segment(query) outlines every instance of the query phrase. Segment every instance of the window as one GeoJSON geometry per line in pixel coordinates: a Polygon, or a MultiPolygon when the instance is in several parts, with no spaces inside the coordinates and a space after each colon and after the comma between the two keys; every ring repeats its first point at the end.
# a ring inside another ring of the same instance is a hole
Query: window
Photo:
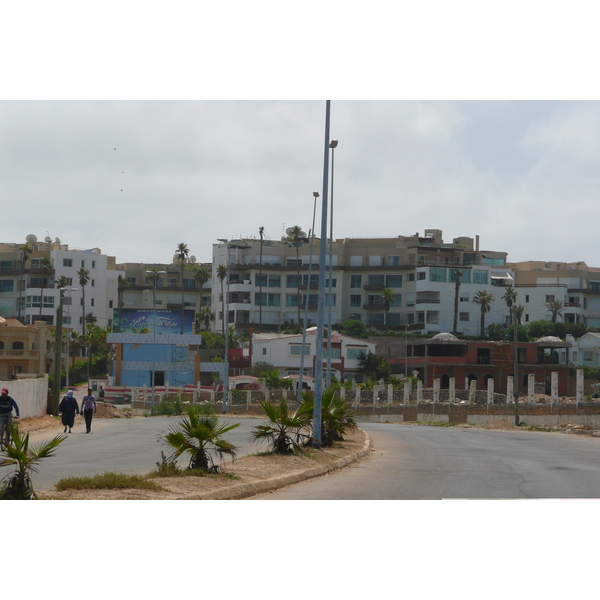
{"type": "MultiPolygon", "coordinates": [[[[255,285],[259,287],[281,287],[281,276],[277,275],[257,274],[255,278],[255,285]]],[[[288,281],[288,287],[290,287],[288,281]]]]}
{"type": "Polygon", "coordinates": [[[361,256],[351,256],[350,259],[350,266],[363,266],[363,257],[361,256]]]}
{"type": "Polygon", "coordinates": [[[306,344],[304,347],[300,344],[291,344],[290,347],[290,356],[300,356],[303,354],[306,356],[310,355],[310,344],[306,344]]]}
{"type": "Polygon", "coordinates": [[[529,295],[525,295],[525,302],[528,303],[529,301],[529,295]]]}
{"type": "Polygon", "coordinates": [[[183,281],[183,287],[187,289],[190,289],[195,288],[195,281],[194,279],[184,278],[183,281]]]}
{"type": "Polygon", "coordinates": [[[545,298],[546,298],[545,301],[546,303],[550,303],[555,301],[555,296],[553,295],[546,295],[545,298]]]}
{"type": "Polygon", "coordinates": [[[298,279],[297,275],[287,275],[286,278],[286,287],[289,288],[297,288],[298,286],[298,279]]]}
{"type": "Polygon", "coordinates": [[[129,285],[134,286],[136,285],[136,278],[134,277],[127,277],[127,283],[128,281],[129,285]]]}
{"type": "Polygon", "coordinates": [[[459,315],[459,321],[468,322],[469,320],[469,313],[467,312],[460,312],[459,315]]]}
{"type": "Polygon", "coordinates": [[[386,287],[391,288],[398,288],[402,287],[402,275],[387,275],[386,278],[386,287]]]}
{"type": "Polygon", "coordinates": [[[84,268],[85,268],[85,260],[82,260],[81,263],[81,267],[84,268]]]}
{"type": "Polygon", "coordinates": [[[63,267],[72,267],[73,265],[73,261],[74,260],[65,258],[64,260],[63,258],[63,267]]]}
{"type": "Polygon", "coordinates": [[[351,279],[350,286],[352,288],[361,288],[362,286],[362,275],[351,275],[351,279]]]}
{"type": "Polygon", "coordinates": [[[12,270],[13,266],[13,261],[9,261],[11,260],[7,261],[0,261],[0,270],[12,270]]]}
{"type": "Polygon", "coordinates": [[[412,282],[416,281],[415,280],[415,273],[410,273],[408,274],[407,275],[407,281],[412,282]]]}
{"type": "Polygon", "coordinates": [[[5,292],[13,292],[14,290],[14,281],[12,280],[0,280],[0,291],[5,292]]]}
{"type": "Polygon", "coordinates": [[[91,266],[93,270],[96,266],[96,261],[94,260],[92,260],[91,266]]]}
{"type": "Polygon", "coordinates": [[[280,294],[264,293],[255,293],[255,305],[262,306],[280,306],[280,294]]]}
{"type": "Polygon", "coordinates": [[[95,306],[95,298],[91,298],[91,306],[95,306]]]}
{"type": "Polygon", "coordinates": [[[383,275],[369,275],[368,278],[368,285],[371,286],[381,287],[385,287],[385,276],[383,275]]]}
{"type": "Polygon", "coordinates": [[[488,283],[488,271],[480,270],[473,270],[472,276],[473,278],[473,283],[476,284],[480,284],[487,285],[488,283]]]}
{"type": "Polygon", "coordinates": [[[330,353],[331,359],[338,359],[338,361],[341,357],[341,349],[339,348],[331,348],[330,353]]]}
{"type": "MultiPolygon", "coordinates": [[[[460,283],[462,284],[467,283],[471,283],[471,270],[464,270],[462,275],[460,278],[460,283]]],[[[455,284],[456,280],[456,269],[450,269],[449,274],[449,281],[455,284]]]]}
{"type": "Polygon", "coordinates": [[[470,296],[469,294],[459,293],[459,301],[462,302],[469,302],[470,300],[470,296]]]}
{"type": "Polygon", "coordinates": [[[495,266],[500,267],[506,266],[505,265],[505,260],[502,258],[490,258],[482,257],[482,264],[495,266]]]}
{"type": "Polygon", "coordinates": [[[169,277],[171,278],[167,278],[167,287],[173,288],[177,287],[177,282],[178,282],[177,278],[175,278],[169,277]]]}
{"type": "Polygon", "coordinates": [[[418,280],[424,280],[426,279],[426,275],[425,271],[420,271],[422,272],[418,272],[417,277],[418,280]]]}
{"type": "Polygon", "coordinates": [[[346,350],[346,358],[350,360],[358,360],[359,356],[362,352],[366,354],[366,348],[354,347],[347,347],[346,350]]]}
{"type": "Polygon", "coordinates": [[[429,282],[446,282],[447,278],[447,270],[444,268],[431,268],[430,273],[429,282]]]}
{"type": "Polygon", "coordinates": [[[388,259],[388,265],[393,266],[399,266],[400,262],[400,257],[398,256],[389,256],[388,259]]]}
{"type": "Polygon", "coordinates": [[[298,295],[296,294],[286,294],[286,307],[297,307],[298,305],[298,295]]]}
{"type": "Polygon", "coordinates": [[[439,322],[439,311],[427,311],[426,323],[430,324],[438,324],[439,322]]]}
{"type": "Polygon", "coordinates": [[[43,308],[54,308],[54,296],[43,296],[43,308]]]}
{"type": "Polygon", "coordinates": [[[385,325],[385,315],[382,313],[370,313],[367,318],[367,324],[371,326],[379,327],[385,325]]]}
{"type": "Polygon", "coordinates": [[[350,297],[350,307],[355,308],[360,308],[362,303],[362,295],[360,294],[351,294],[350,297]]]}
{"type": "Polygon", "coordinates": [[[368,258],[368,262],[369,266],[381,266],[382,262],[382,257],[379,255],[370,255],[368,258]]]}
{"type": "Polygon", "coordinates": [[[23,342],[18,341],[14,341],[16,342],[13,342],[12,347],[13,350],[22,350],[24,349],[24,345],[23,342]]]}
{"type": "Polygon", "coordinates": [[[414,293],[407,293],[406,296],[406,307],[413,306],[415,305],[415,298],[414,293]]]}
{"type": "Polygon", "coordinates": [[[109,300],[109,308],[113,308],[113,301],[111,300],[109,300]]]}

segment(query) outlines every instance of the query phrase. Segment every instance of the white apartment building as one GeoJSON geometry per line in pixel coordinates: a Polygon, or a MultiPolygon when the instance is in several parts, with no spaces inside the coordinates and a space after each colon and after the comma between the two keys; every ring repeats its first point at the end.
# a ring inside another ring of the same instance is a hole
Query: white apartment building
{"type": "MultiPolygon", "coordinates": [[[[328,323],[330,307],[332,325],[353,319],[381,328],[411,329],[429,333],[451,331],[453,327],[455,287],[455,271],[462,271],[460,290],[460,307],[457,331],[469,335],[480,335],[480,307],[472,302],[478,290],[485,290],[495,297],[491,310],[486,316],[486,325],[505,322],[508,309],[502,298],[505,288],[513,285],[513,273],[506,265],[506,252],[480,251],[478,238],[460,237],[445,245],[441,230],[426,230],[424,236],[399,236],[395,238],[335,239],[332,250],[326,248],[326,270],[324,295],[326,319],[328,323]],[[386,312],[382,294],[386,288],[394,293],[394,300],[386,312]]],[[[285,240],[267,241],[247,238],[213,245],[212,307],[215,314],[214,331],[221,331],[227,303],[229,307],[229,323],[238,328],[251,328],[259,332],[280,330],[284,325],[303,321],[307,302],[309,323],[316,323],[317,316],[320,240],[315,239],[312,247],[309,239],[297,244],[285,240]],[[229,267],[230,280],[218,278],[219,266],[229,267]]]]}
{"type": "Polygon", "coordinates": [[[48,235],[42,243],[32,233],[21,243],[0,243],[0,316],[17,318],[26,325],[40,320],[52,325],[56,323],[56,311],[59,305],[60,292],[56,287],[56,282],[62,276],[66,277],[69,289],[64,290],[64,303],[63,322],[66,327],[81,331],[85,316],[91,313],[96,319],[96,324],[101,327],[112,327],[113,308],[117,302],[115,259],[103,254],[99,248],[81,250],[71,249],[57,238],[53,241],[48,235]],[[78,271],[83,268],[89,272],[89,280],[83,291],[80,285],[78,271]],[[32,250],[24,264],[21,248],[26,245],[32,250]],[[44,257],[50,260],[49,268],[44,268],[44,257]]]}

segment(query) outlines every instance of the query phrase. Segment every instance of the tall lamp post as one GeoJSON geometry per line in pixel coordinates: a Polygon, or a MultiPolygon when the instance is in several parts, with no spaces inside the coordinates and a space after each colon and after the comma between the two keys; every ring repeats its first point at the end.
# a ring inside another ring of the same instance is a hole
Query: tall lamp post
{"type": "Polygon", "coordinates": [[[155,375],[156,353],[156,300],[157,284],[160,274],[166,274],[166,271],[162,270],[147,270],[146,273],[152,276],[153,280],[153,333],[152,356],[152,369],[151,376],[152,391],[151,400],[151,415],[153,412],[155,397],[155,375]]]}
{"type": "Polygon", "coordinates": [[[227,269],[226,300],[226,314],[224,315],[225,323],[225,370],[223,386],[223,393],[222,412],[224,415],[227,411],[227,404],[229,384],[229,361],[228,357],[229,345],[229,306],[230,268],[230,252],[231,248],[238,249],[247,249],[251,246],[243,242],[234,240],[230,241],[226,239],[218,239],[218,241],[223,242],[227,244],[227,269]]]}
{"type": "Polygon", "coordinates": [[[315,227],[316,205],[317,200],[320,196],[319,192],[315,191],[313,193],[314,200],[313,215],[310,244],[310,254],[308,272],[308,277],[307,296],[305,300],[304,322],[302,343],[301,350],[300,368],[297,392],[297,403],[300,404],[301,400],[301,395],[303,383],[304,359],[305,355],[306,335],[306,331],[308,323],[308,309],[310,297],[311,283],[311,276],[313,252],[314,232],[315,227]]]}
{"type": "Polygon", "coordinates": [[[329,295],[328,306],[327,355],[326,387],[329,388],[331,385],[331,363],[332,341],[332,306],[333,302],[332,285],[333,272],[332,268],[333,252],[333,194],[334,172],[334,151],[338,144],[338,140],[335,139],[330,142],[329,146],[331,149],[331,179],[330,218],[330,227],[329,260],[329,280],[328,291],[329,295]]]}
{"type": "Polygon", "coordinates": [[[76,288],[63,288],[68,292],[67,297],[68,297],[67,308],[67,322],[69,325],[69,329],[67,335],[66,353],[67,353],[66,367],[65,371],[66,375],[66,390],[69,391],[69,379],[70,357],[70,345],[71,329],[70,315],[71,297],[70,292],[79,290],[76,288]]]}

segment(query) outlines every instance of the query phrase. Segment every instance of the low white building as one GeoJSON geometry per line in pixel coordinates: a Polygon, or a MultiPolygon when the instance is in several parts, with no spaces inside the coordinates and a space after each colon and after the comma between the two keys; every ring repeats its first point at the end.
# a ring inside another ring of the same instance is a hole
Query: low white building
{"type": "MultiPolygon", "coordinates": [[[[281,376],[298,375],[300,371],[303,343],[303,337],[302,333],[293,335],[264,333],[253,335],[251,361],[252,366],[262,362],[271,364],[279,371],[281,376]]],[[[359,371],[359,362],[358,357],[361,352],[367,353],[375,353],[376,344],[365,340],[343,335],[333,330],[331,348],[331,373],[340,381],[351,379],[362,381],[362,375],[359,371]]],[[[306,343],[304,347],[304,354],[303,375],[314,377],[316,366],[316,328],[308,328],[306,334],[306,343]]],[[[323,371],[327,366],[327,352],[325,339],[323,355],[323,371]]]]}
{"type": "Polygon", "coordinates": [[[584,366],[594,368],[600,367],[600,334],[596,333],[588,332],[576,341],[571,336],[567,336],[567,341],[571,341],[572,345],[571,356],[571,361],[576,365],[584,366]]]}

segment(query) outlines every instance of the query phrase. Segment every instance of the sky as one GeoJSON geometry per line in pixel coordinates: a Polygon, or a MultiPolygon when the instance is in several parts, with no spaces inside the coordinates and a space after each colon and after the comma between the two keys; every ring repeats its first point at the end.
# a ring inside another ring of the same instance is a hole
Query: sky
{"type": "MultiPolygon", "coordinates": [[[[30,232],[42,240],[47,236],[79,249],[97,247],[120,262],[171,262],[178,243],[184,242],[199,262],[210,262],[212,245],[218,238],[257,237],[261,225],[268,240],[280,239],[288,226],[299,225],[307,232],[312,226],[315,190],[323,196],[326,102],[322,100],[7,100],[0,102],[0,198],[4,207],[2,241],[22,243],[30,232]]],[[[479,237],[482,249],[509,252],[509,260],[583,261],[600,267],[595,241],[600,214],[600,101],[331,100],[330,138],[339,140],[333,159],[333,229],[335,238],[392,237],[441,228],[446,243],[458,236],[479,237]]],[[[317,235],[320,231],[321,200],[317,204],[317,235]]]]}

